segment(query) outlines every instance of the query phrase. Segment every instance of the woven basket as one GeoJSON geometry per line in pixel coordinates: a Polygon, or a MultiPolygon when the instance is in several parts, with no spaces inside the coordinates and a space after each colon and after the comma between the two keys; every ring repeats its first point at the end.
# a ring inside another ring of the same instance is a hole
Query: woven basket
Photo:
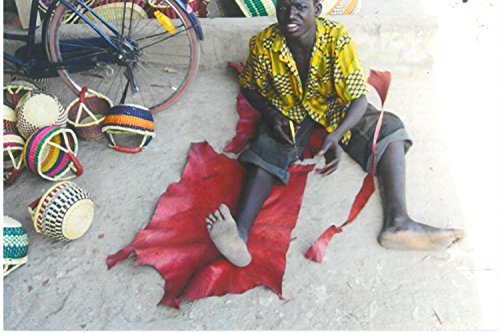
{"type": "Polygon", "coordinates": [[[120,104],[112,107],[102,124],[102,130],[109,144],[109,146],[120,152],[131,153],[136,153],[141,151],[143,147],[146,147],[155,135],[154,128],[154,121],[150,110],[144,107],[136,105],[130,105],[120,104]],[[125,147],[116,143],[114,136],[115,134],[126,135],[133,135],[142,136],[142,142],[136,147],[125,147]]]}
{"type": "Polygon", "coordinates": [[[58,183],[53,186],[40,197],[28,206],[28,210],[32,218],[33,224],[36,232],[60,240],[68,241],[80,238],[89,228],[93,221],[94,213],[94,204],[89,193],[84,189],[78,186],[74,183],[65,181],[58,183]]]}
{"type": "Polygon", "coordinates": [[[17,128],[16,125],[17,119],[15,111],[9,106],[4,104],[3,123],[3,131],[13,132],[17,132],[17,128]]]}
{"type": "Polygon", "coordinates": [[[71,179],[82,174],[84,170],[76,157],[78,149],[78,142],[75,133],[70,129],[53,126],[49,126],[41,129],[30,136],[26,142],[23,151],[23,160],[27,167],[34,173],[39,175],[43,178],[53,181],[59,181],[71,179]]]}
{"type": "Polygon", "coordinates": [[[44,127],[51,126],[66,126],[67,120],[67,114],[63,107],[56,97],[53,95],[41,92],[27,92],[21,99],[16,107],[17,121],[17,127],[20,133],[25,139],[38,130],[44,127]]]}
{"type": "Polygon", "coordinates": [[[92,141],[101,139],[103,135],[101,128],[101,124],[105,117],[107,115],[112,104],[111,100],[105,96],[87,88],[83,87],[78,98],[71,102],[66,109],[68,116],[68,123],[78,136],[86,140],[92,141]]]}
{"type": "Polygon", "coordinates": [[[321,15],[353,15],[357,14],[360,10],[362,1],[360,0],[322,0],[322,7],[323,7],[321,15]]]}
{"type": "Polygon", "coordinates": [[[235,0],[236,3],[240,8],[243,13],[246,17],[265,16],[275,16],[276,11],[275,10],[275,6],[276,0],[235,0]]]}
{"type": "Polygon", "coordinates": [[[15,109],[19,101],[27,92],[33,91],[37,91],[40,89],[36,85],[30,82],[22,80],[16,80],[11,82],[4,86],[4,103],[15,109]]]}
{"type": "MultiPolygon", "coordinates": [[[[80,17],[75,12],[68,10],[64,12],[64,15],[62,21],[64,23],[75,23],[80,20],[80,17]]],[[[39,5],[38,7],[40,12],[44,15],[45,15],[47,11],[50,4],[50,0],[39,0],[39,5]]],[[[82,6],[78,4],[74,3],[72,4],[77,8],[79,12],[86,12],[86,9],[82,6]]],[[[86,0],[83,2],[91,7],[94,2],[94,0],[86,0]]]]}
{"type": "Polygon", "coordinates": [[[23,149],[25,142],[23,138],[17,134],[12,132],[3,132],[3,160],[4,182],[10,185],[14,182],[17,177],[18,173],[22,168],[24,166],[22,156],[23,149]]]}
{"type": "Polygon", "coordinates": [[[28,252],[29,240],[26,231],[20,222],[8,216],[3,216],[3,265],[4,277],[27,262],[28,260],[28,252]]]}
{"type": "MultiPolygon", "coordinates": [[[[276,0],[235,0],[235,1],[243,13],[246,17],[261,16],[275,16],[276,12],[275,8],[276,0]]],[[[322,10],[321,15],[353,15],[358,13],[361,7],[361,0],[322,0],[322,10]]]]}
{"type": "MultiPolygon", "coordinates": [[[[95,13],[104,18],[108,21],[113,21],[115,20],[122,21],[125,6],[125,21],[129,21],[132,15],[134,20],[147,19],[148,15],[145,9],[146,3],[141,0],[133,0],[135,1],[127,0],[101,0],[93,3],[93,9],[95,13]],[[131,16],[131,11],[133,13],[131,16]]],[[[94,15],[90,13],[86,13],[85,15],[91,22],[96,23],[100,22],[94,15]]]]}

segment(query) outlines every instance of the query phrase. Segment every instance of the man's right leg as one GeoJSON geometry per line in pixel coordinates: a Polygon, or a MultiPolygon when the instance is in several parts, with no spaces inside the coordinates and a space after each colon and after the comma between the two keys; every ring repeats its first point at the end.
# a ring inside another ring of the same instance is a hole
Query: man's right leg
{"type": "Polygon", "coordinates": [[[214,243],[217,248],[230,262],[239,267],[246,267],[251,261],[251,256],[247,248],[246,243],[250,231],[265,201],[270,194],[274,180],[274,176],[260,167],[250,164],[247,167],[247,174],[245,183],[241,193],[236,214],[236,221],[232,216],[228,208],[225,204],[221,204],[217,210],[207,216],[206,221],[209,234],[214,243]]]}

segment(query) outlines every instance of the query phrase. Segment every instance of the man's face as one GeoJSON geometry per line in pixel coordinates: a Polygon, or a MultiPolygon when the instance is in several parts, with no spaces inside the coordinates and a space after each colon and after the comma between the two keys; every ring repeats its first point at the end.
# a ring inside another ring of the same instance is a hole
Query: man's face
{"type": "Polygon", "coordinates": [[[276,14],[279,26],[287,38],[300,38],[311,33],[315,32],[315,16],[317,11],[317,7],[313,1],[314,0],[277,0],[276,7],[276,14]]]}

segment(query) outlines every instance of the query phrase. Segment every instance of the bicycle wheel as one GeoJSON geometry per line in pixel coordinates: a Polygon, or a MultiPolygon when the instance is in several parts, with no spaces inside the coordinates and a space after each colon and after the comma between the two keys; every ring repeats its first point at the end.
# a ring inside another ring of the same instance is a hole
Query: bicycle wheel
{"type": "MultiPolygon", "coordinates": [[[[155,113],[171,105],[182,95],[194,77],[198,68],[200,51],[195,31],[188,17],[174,1],[165,0],[176,13],[178,18],[170,20],[175,28],[167,31],[157,19],[147,18],[155,15],[149,12],[156,9],[147,6],[142,0],[105,0],[92,9],[119,33],[115,34],[88,11],[84,14],[93,23],[89,24],[80,18],[81,24],[63,24],[62,21],[70,9],[60,3],[56,6],[44,32],[48,56],[50,60],[59,64],[58,71],[65,84],[77,95],[84,86],[105,95],[112,100],[113,104],[125,103],[145,106],[155,113]],[[118,50],[112,48],[108,42],[96,32],[92,25],[101,31],[118,46],[118,50]]],[[[68,0],[73,4],[76,0],[68,0]]]]}

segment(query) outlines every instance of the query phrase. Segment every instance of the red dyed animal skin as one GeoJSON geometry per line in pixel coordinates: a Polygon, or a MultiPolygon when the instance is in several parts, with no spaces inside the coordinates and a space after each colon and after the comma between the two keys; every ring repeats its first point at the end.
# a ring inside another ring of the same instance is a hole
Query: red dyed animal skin
{"type": "Polygon", "coordinates": [[[286,264],[286,255],[290,242],[290,234],[296,223],[302,201],[307,175],[313,169],[313,165],[295,165],[290,168],[291,177],[288,186],[275,186],[270,196],[266,201],[255,223],[248,240],[249,250],[253,258],[249,266],[242,268],[234,266],[221,256],[209,237],[205,224],[205,217],[223,202],[234,212],[244,176],[244,170],[238,161],[216,153],[207,142],[192,144],[187,162],[180,181],[170,185],[160,198],[153,216],[146,228],[139,230],[131,243],[107,259],[108,268],[134,254],[136,255],[135,263],[150,265],[157,269],[165,280],[164,296],[160,303],[177,309],[185,297],[192,300],[210,296],[218,296],[230,293],[238,294],[260,285],[267,286],[282,299],[282,281],[286,264]]]}
{"type": "MultiPolygon", "coordinates": [[[[135,253],[137,263],[154,266],[166,281],[164,296],[160,303],[177,309],[185,297],[192,300],[210,296],[218,296],[230,293],[238,294],[260,285],[267,286],[282,299],[282,281],[286,264],[286,253],[289,247],[291,231],[295,226],[301,205],[307,175],[315,165],[294,165],[290,167],[291,176],[288,186],[276,186],[267,200],[252,229],[248,242],[253,259],[251,265],[238,269],[221,256],[210,239],[205,226],[205,217],[224,201],[233,213],[242,183],[244,170],[238,162],[214,151],[207,143],[193,143],[180,181],[169,186],[159,200],[152,219],[146,228],[139,231],[131,244],[107,258],[108,269],[135,253]]],[[[374,190],[374,167],[372,167],[355,199],[348,218],[340,227],[333,225],[327,228],[304,255],[311,260],[321,262],[329,242],[334,235],[341,232],[343,227],[353,221],[368,201],[374,190]]],[[[240,116],[235,137],[223,150],[227,152],[239,153],[249,140],[253,138],[260,115],[240,93],[238,97],[238,112],[240,116]]],[[[385,101],[390,81],[390,73],[371,70],[368,82],[373,85],[381,97],[382,105],[385,101]]],[[[326,134],[325,130],[316,130],[311,137],[303,158],[313,157],[319,149],[326,134]]],[[[374,150],[382,116],[379,120],[373,143],[374,150]]],[[[232,64],[239,72],[242,66],[232,64]]]]}

